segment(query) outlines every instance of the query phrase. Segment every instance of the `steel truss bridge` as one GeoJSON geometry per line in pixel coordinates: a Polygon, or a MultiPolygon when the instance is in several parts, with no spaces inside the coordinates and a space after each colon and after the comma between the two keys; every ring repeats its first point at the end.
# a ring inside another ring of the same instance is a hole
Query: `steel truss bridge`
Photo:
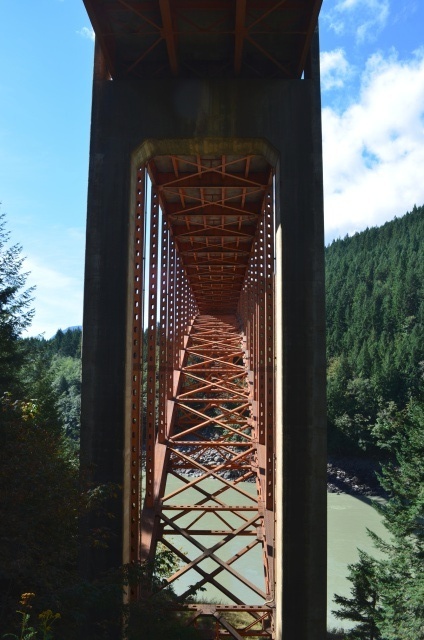
{"type": "Polygon", "coordinates": [[[262,156],[208,156],[157,156],[137,173],[134,263],[134,349],[132,459],[131,560],[148,559],[160,543],[181,561],[178,570],[166,580],[177,587],[183,603],[201,588],[213,587],[218,604],[182,604],[193,612],[191,619],[195,625],[199,616],[212,615],[217,619],[216,637],[271,637],[274,590],[274,370],[274,245],[273,170],[262,156]],[[257,574],[253,581],[237,565],[244,555],[252,559],[248,573],[257,574]],[[244,626],[236,629],[227,616],[241,610],[244,626]],[[141,389],[146,388],[145,430],[141,423],[141,389]],[[145,478],[141,483],[139,459],[140,451],[145,451],[145,478]],[[147,364],[146,379],[138,375],[145,347],[147,364]],[[149,203],[146,197],[147,175],[151,182],[149,203]],[[140,519],[139,508],[142,483],[144,498],[140,519]],[[148,336],[145,346],[141,338],[145,328],[148,336]],[[147,294],[142,296],[142,283],[146,283],[147,294]],[[251,554],[258,547],[261,553],[251,554]]]}
{"type": "MultiPolygon", "coordinates": [[[[172,587],[177,595],[176,607],[184,624],[198,626],[208,640],[254,638],[319,640],[325,631],[325,379],[321,145],[317,24],[320,0],[84,0],[96,37],[89,186],[83,357],[82,460],[97,482],[116,482],[123,486],[123,502],[112,507],[118,515],[114,541],[109,550],[83,551],[85,574],[91,578],[118,564],[150,561],[160,549],[172,552],[176,566],[160,588],[172,587]]],[[[133,601],[140,595],[136,586],[128,594],[133,601]]]]}

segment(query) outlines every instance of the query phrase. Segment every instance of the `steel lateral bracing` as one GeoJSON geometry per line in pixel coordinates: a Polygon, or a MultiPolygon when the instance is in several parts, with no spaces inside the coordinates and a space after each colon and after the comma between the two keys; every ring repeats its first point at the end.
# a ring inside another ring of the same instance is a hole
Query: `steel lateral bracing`
{"type": "MultiPolygon", "coordinates": [[[[170,551],[175,557],[174,567],[161,588],[172,586],[177,596],[176,605],[185,624],[209,628],[209,638],[272,638],[274,625],[274,426],[274,241],[273,176],[271,168],[262,156],[167,156],[156,157],[138,170],[135,219],[133,356],[131,429],[132,437],[129,521],[131,560],[137,562],[153,558],[159,547],[170,551]],[[142,472],[140,462],[141,452],[146,466],[142,472]]],[[[138,598],[135,588],[130,597],[138,598]]]]}

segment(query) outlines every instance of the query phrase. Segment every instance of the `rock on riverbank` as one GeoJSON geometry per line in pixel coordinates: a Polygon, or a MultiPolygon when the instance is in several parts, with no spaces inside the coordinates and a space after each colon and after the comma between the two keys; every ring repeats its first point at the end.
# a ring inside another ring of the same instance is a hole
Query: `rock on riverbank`
{"type": "Polygon", "coordinates": [[[327,465],[327,489],[329,493],[344,493],[353,495],[386,497],[384,492],[380,486],[376,474],[382,469],[376,461],[363,458],[340,456],[341,457],[330,456],[327,465]]]}

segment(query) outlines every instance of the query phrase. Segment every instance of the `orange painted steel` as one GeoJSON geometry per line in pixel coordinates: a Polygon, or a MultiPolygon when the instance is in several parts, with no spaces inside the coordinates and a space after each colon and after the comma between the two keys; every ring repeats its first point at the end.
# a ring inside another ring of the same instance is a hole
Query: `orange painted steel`
{"type": "MultiPolygon", "coordinates": [[[[272,607],[272,586],[269,581],[268,557],[263,558],[266,564],[263,584],[252,583],[236,566],[237,561],[258,546],[266,550],[265,504],[261,498],[258,438],[251,410],[252,404],[241,334],[235,318],[231,316],[197,315],[189,334],[181,368],[179,384],[174,403],[174,418],[166,443],[163,469],[156,469],[162,476],[163,493],[159,494],[156,511],[156,535],[152,543],[161,543],[180,560],[180,567],[163,585],[173,584],[179,593],[182,603],[206,585],[215,589],[218,595],[233,604],[220,612],[217,638],[221,638],[224,631],[238,637],[258,636],[258,625],[271,629],[272,607]],[[226,615],[230,611],[242,611],[245,622],[243,629],[236,629],[226,615]],[[247,611],[245,598],[237,596],[244,591],[251,605],[252,596],[257,599],[256,607],[247,611]],[[202,518],[213,515],[214,523],[202,524],[202,518]],[[231,590],[223,585],[228,578],[233,582],[231,590]],[[181,543],[190,547],[190,552],[181,550],[181,543]],[[207,560],[213,565],[205,569],[203,563],[207,560]],[[173,488],[165,481],[174,478],[173,488]],[[217,538],[211,546],[210,538],[217,538]]],[[[192,620],[211,615],[209,605],[197,604],[192,620]]],[[[262,637],[271,637],[270,632],[260,629],[262,637]]]]}
{"type": "Polygon", "coordinates": [[[198,625],[206,617],[216,625],[214,638],[273,638],[274,584],[274,249],[273,175],[271,168],[262,156],[158,156],[138,171],[135,220],[132,421],[130,533],[132,562],[153,558],[159,543],[172,552],[180,565],[164,584],[174,586],[188,624],[198,625]],[[242,556],[263,567],[263,584],[251,581],[237,563],[242,556]],[[206,587],[227,604],[194,603],[193,596],[206,587]],[[144,503],[140,518],[138,509],[141,487],[139,467],[143,451],[145,458],[144,503]],[[145,348],[146,378],[142,385],[142,344],[145,348]],[[145,187],[148,173],[151,187],[145,187]],[[143,315],[142,300],[147,300],[143,315]]]}
{"type": "Polygon", "coordinates": [[[149,267],[149,290],[147,296],[147,324],[148,328],[147,361],[146,442],[146,484],[145,501],[147,506],[152,507],[154,499],[154,482],[156,426],[156,392],[157,388],[156,371],[157,336],[158,285],[159,241],[159,204],[156,192],[153,188],[151,195],[150,226],[149,267]]]}
{"type": "MultiPolygon", "coordinates": [[[[141,442],[141,421],[143,374],[143,331],[142,327],[143,307],[144,244],[145,224],[145,201],[146,173],[143,167],[137,174],[137,184],[134,241],[133,301],[132,334],[132,366],[131,389],[131,421],[130,430],[131,434],[130,445],[130,495],[127,515],[129,519],[128,528],[130,538],[128,542],[130,562],[137,562],[139,558],[140,505],[141,487],[141,471],[140,464],[141,442]]],[[[130,594],[130,598],[135,598],[137,594],[133,586],[130,594]]]]}

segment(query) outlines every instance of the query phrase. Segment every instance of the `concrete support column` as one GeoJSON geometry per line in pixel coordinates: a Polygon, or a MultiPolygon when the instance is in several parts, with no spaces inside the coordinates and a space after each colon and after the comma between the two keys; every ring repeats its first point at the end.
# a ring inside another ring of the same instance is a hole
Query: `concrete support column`
{"type": "Polygon", "coordinates": [[[96,45],[94,70],[87,221],[82,363],[81,451],[82,480],[87,486],[107,485],[106,492],[115,495],[104,503],[105,510],[114,513],[114,518],[102,517],[93,513],[88,515],[82,524],[83,540],[81,556],[81,570],[84,577],[89,579],[98,577],[103,572],[122,564],[122,527],[123,519],[121,490],[123,482],[125,400],[128,385],[125,368],[126,357],[127,287],[128,275],[129,235],[130,163],[125,160],[129,155],[119,148],[127,143],[108,123],[107,88],[113,83],[108,77],[100,49],[96,45]],[[105,531],[107,547],[85,545],[84,540],[92,529],[105,531]]]}
{"type": "Polygon", "coordinates": [[[278,526],[281,530],[281,547],[277,564],[281,589],[278,621],[282,626],[276,636],[285,640],[319,640],[326,636],[326,440],[324,252],[321,127],[319,93],[318,41],[316,36],[310,64],[309,82],[311,86],[310,100],[302,103],[302,131],[295,132],[298,145],[296,153],[284,146],[277,181],[277,207],[280,213],[280,227],[277,231],[277,278],[277,310],[282,302],[279,313],[280,330],[279,343],[282,350],[282,366],[278,372],[283,387],[281,404],[278,408],[283,423],[277,455],[280,501],[277,505],[278,526]]]}
{"type": "MultiPolygon", "coordinates": [[[[276,539],[280,541],[276,559],[277,640],[322,640],[325,636],[326,592],[326,488],[324,260],[321,141],[318,60],[318,45],[316,41],[305,80],[241,79],[235,80],[133,79],[109,80],[105,75],[100,52],[96,51],[90,159],[83,343],[82,430],[81,439],[82,463],[93,482],[125,486],[124,460],[128,383],[128,333],[129,329],[132,232],[131,187],[142,145],[156,153],[195,153],[198,148],[219,154],[236,153],[250,141],[252,152],[263,154],[276,169],[277,306],[277,405],[276,409],[277,519],[276,539]]],[[[118,498],[109,505],[116,515],[113,521],[94,520],[91,524],[110,527],[111,533],[108,549],[85,548],[81,557],[82,572],[90,579],[109,568],[119,566],[125,557],[122,500],[118,498]]]]}

